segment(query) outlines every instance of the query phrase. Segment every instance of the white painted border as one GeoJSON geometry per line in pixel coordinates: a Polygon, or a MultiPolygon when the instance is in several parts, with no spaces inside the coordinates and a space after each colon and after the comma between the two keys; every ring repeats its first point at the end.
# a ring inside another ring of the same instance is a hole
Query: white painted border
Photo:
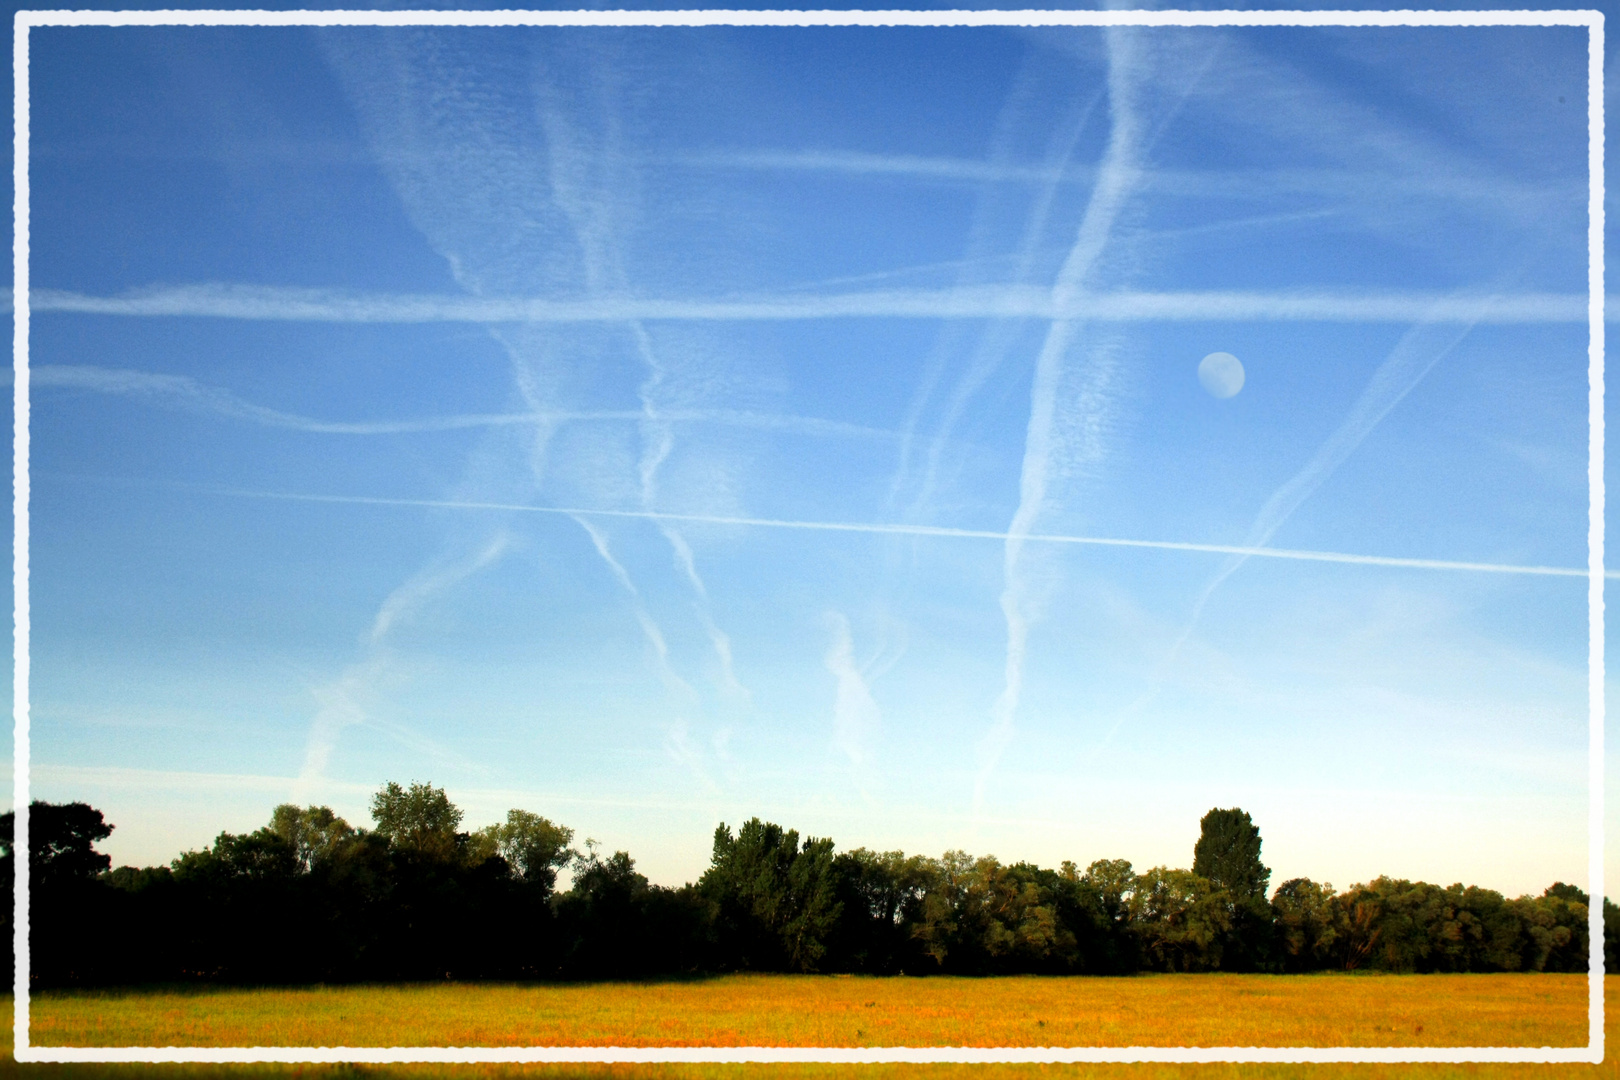
{"type": "Polygon", "coordinates": [[[257,10],[133,11],[17,11],[14,22],[14,683],[15,929],[15,1059],[19,1062],[527,1063],[531,1062],[1026,1063],[1230,1062],[1235,1063],[1397,1063],[1438,1062],[1601,1063],[1604,1051],[1603,949],[1604,741],[1604,209],[1603,14],[1597,10],[1497,11],[1191,11],[1126,9],[1086,11],[429,11],[267,11],[257,10]],[[1569,1048],[1268,1048],[1234,1047],[1025,1048],[603,1047],[445,1048],[165,1047],[34,1047],[29,1042],[28,858],[29,752],[29,176],[29,31],[36,26],[454,26],[466,27],[565,26],[728,26],[839,26],[1256,26],[1375,27],[1416,26],[1583,26],[1588,29],[1589,245],[1588,321],[1589,325],[1589,897],[1589,1045],[1569,1048]]]}
{"type": "Polygon", "coordinates": [[[1341,11],[1029,10],[753,10],[707,9],[651,11],[545,11],[523,10],[483,11],[245,10],[68,11],[18,11],[17,26],[463,26],[467,27],[556,26],[605,27],[736,26],[808,27],[813,26],[1098,26],[1313,26],[1366,27],[1421,26],[1583,26],[1601,28],[1604,16],[1596,10],[1341,11]]]}

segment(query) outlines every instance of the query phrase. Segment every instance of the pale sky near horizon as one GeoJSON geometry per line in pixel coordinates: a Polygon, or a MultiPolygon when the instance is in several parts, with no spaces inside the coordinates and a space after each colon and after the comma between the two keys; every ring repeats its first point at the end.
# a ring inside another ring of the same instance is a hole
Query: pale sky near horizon
{"type": "Polygon", "coordinates": [[[265,822],[278,801],[323,802],[363,825],[367,794],[388,779],[443,785],[477,827],[516,805],[565,823],[670,885],[701,874],[715,824],[759,816],[854,847],[1187,866],[1203,812],[1236,804],[1255,816],[1274,875],[1348,884],[1384,874],[1537,893],[1558,878],[1586,885],[1586,584],[1581,576],[1516,572],[1586,565],[1586,34],[1579,29],[121,29],[37,29],[33,35],[33,787],[39,798],[91,801],[118,827],[105,847],[121,863],[151,864],[265,822]],[[1200,360],[1220,351],[1242,363],[1242,388],[1222,398],[1199,381],[1200,360]],[[1322,558],[1245,557],[1195,546],[1325,552],[1322,558]]]}

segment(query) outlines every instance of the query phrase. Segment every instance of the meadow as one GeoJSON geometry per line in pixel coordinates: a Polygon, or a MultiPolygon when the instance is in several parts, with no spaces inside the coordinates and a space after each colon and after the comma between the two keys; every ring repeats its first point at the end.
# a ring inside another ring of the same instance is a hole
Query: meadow
{"type": "MultiPolygon", "coordinates": [[[[850,1046],[939,1045],[1346,1045],[1350,1046],[1575,1045],[1585,1043],[1585,978],[1559,975],[1328,976],[1156,975],[1116,979],[1035,977],[968,979],[741,975],[692,981],[570,985],[432,984],[256,990],[210,988],[46,993],[35,998],[32,1023],[36,1045],[807,1045],[850,1046]]],[[[7,1059],[12,1075],[68,1077],[257,1075],[331,1077],[386,1073],[409,1077],[516,1075],[686,1080],[713,1078],[804,1080],[853,1073],[947,1078],[962,1075],[1163,1078],[1324,1076],[1529,1078],[1553,1075],[1620,1077],[1613,1054],[1603,1066],[1490,1065],[1354,1066],[1161,1065],[1018,1066],[652,1065],[624,1066],[19,1066],[7,1059]]],[[[1610,1018],[1620,1006],[1620,977],[1607,980],[1610,1018]]]]}
{"type": "Polygon", "coordinates": [[[1126,978],[1052,977],[967,978],[839,977],[747,974],[679,981],[569,984],[420,984],[343,987],[46,993],[34,1000],[32,1036],[39,1045],[393,1045],[856,1046],[1403,1045],[1578,1045],[1586,1042],[1585,978],[1571,975],[1334,976],[1149,975],[1126,978]]]}

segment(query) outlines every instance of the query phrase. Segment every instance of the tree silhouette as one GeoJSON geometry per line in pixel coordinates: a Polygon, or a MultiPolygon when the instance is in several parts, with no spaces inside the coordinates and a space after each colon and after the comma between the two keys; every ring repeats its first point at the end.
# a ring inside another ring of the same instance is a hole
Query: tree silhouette
{"type": "Polygon", "coordinates": [[[372,799],[370,809],[377,826],[376,832],[387,838],[393,846],[403,851],[440,860],[453,859],[460,846],[457,829],[463,812],[451,803],[444,790],[427,783],[412,782],[408,790],[393,782],[388,782],[372,799]]]}
{"type": "Polygon", "coordinates": [[[525,883],[537,889],[544,895],[552,891],[559,871],[579,856],[570,846],[574,834],[572,829],[559,825],[540,815],[519,809],[511,809],[504,823],[488,826],[473,834],[472,841],[478,849],[502,857],[525,883]]]}
{"type": "Polygon", "coordinates": [[[30,806],[30,863],[33,880],[43,886],[91,879],[110,868],[111,857],[94,851],[93,844],[110,836],[114,826],[106,823],[101,812],[84,803],[53,804],[37,801],[30,806]]]}
{"type": "Polygon", "coordinates": [[[1201,821],[1201,835],[1194,848],[1193,873],[1228,891],[1239,902],[1254,900],[1265,901],[1271,871],[1260,862],[1261,838],[1248,813],[1238,808],[1218,809],[1209,810],[1201,821]]]}

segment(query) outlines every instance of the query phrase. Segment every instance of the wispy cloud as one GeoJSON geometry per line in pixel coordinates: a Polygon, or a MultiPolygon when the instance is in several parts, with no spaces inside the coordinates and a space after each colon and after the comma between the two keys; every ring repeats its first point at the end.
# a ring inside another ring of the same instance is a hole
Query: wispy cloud
{"type": "MultiPolygon", "coordinates": [[[[1003,687],[991,709],[991,726],[978,746],[973,798],[975,814],[983,809],[986,785],[1010,742],[1021,695],[1029,631],[1044,598],[1024,561],[1025,538],[1048,503],[1051,472],[1056,458],[1069,451],[1062,443],[1069,437],[1094,442],[1096,431],[1108,424],[1111,357],[1094,347],[1086,350],[1076,415],[1066,423],[1058,413],[1058,387],[1073,378],[1064,365],[1080,338],[1081,328],[1073,318],[1053,319],[1035,361],[1017,505],[1004,543],[1001,606],[1007,634],[1003,687]]],[[[1140,166],[1140,120],[1136,111],[1134,82],[1143,76],[1133,49],[1135,37],[1129,31],[1105,30],[1108,59],[1108,96],[1112,128],[1077,236],[1050,292],[1060,308],[1092,280],[1120,213],[1133,192],[1140,166]]]]}
{"type": "Polygon", "coordinates": [[[872,743],[881,727],[881,713],[871,693],[865,674],[855,658],[852,634],[847,617],[839,612],[828,612],[825,621],[832,636],[823,664],[836,681],[833,724],[833,744],[859,770],[865,770],[872,762],[872,743]]]}
{"type": "MultiPolygon", "coordinates": [[[[1038,544],[1075,545],[1175,551],[1425,570],[1584,578],[1588,571],[1579,568],[1385,556],[1313,550],[1032,532],[1015,534],[1007,531],[969,529],[899,523],[870,523],[791,520],[736,516],[570,507],[539,506],[530,504],[274,492],[186,484],[185,488],[223,496],[338,504],[406,507],[508,513],[533,513],[585,518],[595,517],[659,520],[730,527],[752,527],[821,532],[913,536],[923,538],[962,539],[1005,543],[1015,538],[1025,545],[1038,544]]],[[[1620,571],[1609,571],[1607,577],[1620,577],[1620,571]]]]}
{"type": "MultiPolygon", "coordinates": [[[[32,385],[43,388],[72,389],[133,398],[152,405],[315,434],[354,435],[383,435],[421,433],[489,427],[549,426],[567,423],[641,423],[646,417],[641,410],[562,410],[504,413],[476,413],[393,421],[329,421],[286,412],[246,402],[230,392],[184,376],[84,365],[46,365],[30,368],[32,385]]],[[[721,409],[669,409],[660,411],[660,420],[670,424],[710,424],[824,438],[892,441],[900,437],[894,432],[843,422],[810,417],[721,409]]]]}
{"type": "MultiPolygon", "coordinates": [[[[1018,321],[997,319],[981,326],[965,367],[946,394],[933,427],[934,437],[929,441],[923,472],[908,509],[913,520],[922,517],[940,482],[945,447],[971,401],[1007,359],[1024,330],[1018,321]]],[[[1101,87],[1082,105],[1077,104],[1070,115],[1058,117],[1053,133],[1047,140],[1046,159],[1051,177],[1037,188],[1026,212],[1016,251],[997,284],[1027,289],[1042,267],[1043,248],[1050,243],[1051,221],[1058,212],[1059,176],[1070,163],[1081,136],[1107,92],[1101,87]]],[[[954,322],[947,325],[926,370],[922,384],[907,415],[898,466],[889,492],[893,504],[910,478],[916,432],[944,374],[946,356],[967,329],[954,322]]],[[[1001,111],[993,143],[993,158],[999,163],[1010,155],[1020,129],[1036,115],[1045,119],[1047,111],[1034,101],[1041,74],[1040,65],[1027,62],[1001,111]]],[[[996,225],[1002,206],[994,188],[981,192],[967,249],[976,256],[994,248],[998,240],[996,225]]],[[[962,268],[956,287],[983,286],[982,263],[970,262],[962,268]]]]}
{"type": "Polygon", "coordinates": [[[667,688],[689,699],[695,696],[694,688],[677,674],[670,662],[668,644],[661,628],[648,611],[639,590],[625,568],[612,552],[605,532],[591,522],[582,514],[570,514],[588,535],[597,553],[630,599],[637,622],[653,654],[660,674],[667,688]]]}
{"type": "MultiPolygon", "coordinates": [[[[580,134],[559,105],[560,92],[542,82],[540,117],[552,149],[550,175],[553,197],[569,219],[585,261],[587,289],[592,293],[627,291],[629,278],[622,254],[626,195],[623,175],[628,169],[611,100],[604,102],[600,146],[584,147],[580,134]],[[592,162],[606,174],[600,178],[591,177],[592,162]]],[[[653,511],[659,498],[659,472],[676,449],[673,423],[664,415],[672,373],[643,320],[630,317],[624,326],[646,371],[637,391],[642,409],[638,424],[643,447],[637,464],[641,507],[653,511]]],[[[658,530],[670,547],[682,581],[692,589],[692,605],[719,665],[721,689],[730,696],[746,698],[748,693],[736,677],[730,639],[717,623],[691,547],[671,522],[658,521],[658,530]]],[[[609,99],[613,85],[599,85],[596,96],[609,99]]]]}
{"type": "Polygon", "coordinates": [[[282,321],[378,323],[589,323],[647,321],[766,321],[861,318],[1097,320],[1111,322],[1191,321],[1302,321],[1367,323],[1429,321],[1472,323],[1585,323],[1588,309],[1585,295],[1541,292],[1495,293],[1338,291],[1305,289],[1282,291],[1092,291],[1077,284],[1063,290],[1020,284],[984,284],[935,289],[891,289],[822,294],[790,293],[722,298],[666,298],[611,294],[577,298],[385,294],[221,284],[153,289],[106,297],[43,289],[31,292],[31,311],[137,317],[198,317],[282,321]]]}
{"type": "MultiPolygon", "coordinates": [[[[1425,320],[1407,331],[1372,376],[1343,421],[1294,476],[1276,490],[1259,510],[1241,547],[1249,549],[1265,547],[1284,522],[1344,463],[1368,435],[1472,329],[1472,324],[1460,326],[1425,320]]],[[[1190,633],[1214,591],[1250,557],[1242,552],[1233,554],[1200,593],[1185,633],[1190,633]]]]}
{"type": "Polygon", "coordinates": [[[474,574],[498,561],[511,547],[511,537],[499,532],[469,559],[459,563],[430,566],[395,588],[380,605],[365,640],[367,654],[363,660],[347,667],[336,680],[312,690],[318,707],[307,734],[304,760],[291,797],[302,802],[311,792],[323,788],[327,766],[339,738],[346,729],[361,725],[377,726],[400,740],[440,757],[446,756],[438,744],[373,715],[371,703],[381,684],[396,674],[383,645],[390,632],[434,598],[474,574]]]}
{"type": "MultiPolygon", "coordinates": [[[[643,448],[638,465],[641,503],[644,510],[652,511],[657,504],[658,472],[674,450],[674,427],[664,415],[660,395],[669,373],[659,357],[645,326],[638,321],[631,326],[638,350],[646,365],[648,373],[639,390],[643,408],[640,424],[643,448]]],[[[730,638],[715,621],[706,586],[699,573],[691,546],[671,522],[658,520],[657,527],[669,546],[680,577],[691,588],[693,609],[709,641],[720,671],[721,689],[730,696],[746,699],[749,693],[736,677],[730,638]]]]}
{"type": "MultiPolygon", "coordinates": [[[[627,259],[638,207],[638,163],[625,153],[635,143],[632,114],[626,109],[621,42],[598,36],[559,49],[514,39],[492,49],[474,48],[429,33],[332,34],[321,36],[368,138],[412,220],[447,263],[464,295],[419,297],[202,290],[227,298],[220,314],[245,297],[241,316],[366,322],[472,322],[486,326],[508,355],[513,385],[532,423],[509,441],[491,439],[480,449],[463,486],[474,500],[517,501],[563,490],[586,503],[632,501],[649,511],[658,504],[660,474],[685,428],[710,423],[818,438],[893,440],[895,434],[850,424],[720,407],[700,395],[671,400],[664,392],[668,367],[643,323],[663,308],[619,302],[632,293],[627,259]],[[639,362],[644,370],[637,408],[627,408],[625,389],[639,362]],[[624,422],[631,431],[577,427],[576,419],[624,422]],[[639,457],[627,453],[635,434],[642,438],[639,457]]],[[[677,714],[696,705],[694,686],[677,671],[679,629],[656,603],[662,595],[628,537],[610,536],[603,522],[576,515],[598,557],[623,592],[677,714]]],[[[673,522],[653,521],[670,548],[679,586],[690,590],[698,619],[716,657],[723,692],[739,695],[729,641],[710,611],[696,556],[673,522]]]]}
{"type": "Polygon", "coordinates": [[[665,730],[664,747],[669,756],[684,767],[710,795],[720,795],[722,791],[705,766],[704,756],[699,747],[693,744],[688,723],[684,720],[677,720],[665,730]]]}
{"type": "MultiPolygon", "coordinates": [[[[1088,760],[1094,760],[1125,724],[1137,717],[1157,696],[1166,673],[1185,648],[1213,595],[1250,557],[1272,549],[1266,546],[1285,521],[1344,463],[1371,432],[1474,327],[1424,321],[1408,330],[1375,372],[1340,425],[1292,477],[1272,493],[1255,517],[1244,544],[1237,546],[1201,590],[1183,627],[1157,665],[1149,686],[1117,716],[1092,751],[1088,760]]],[[[1430,560],[1414,560],[1412,566],[1425,568],[1507,572],[1500,564],[1455,563],[1442,566],[1430,560]]],[[[1584,572],[1571,568],[1525,567],[1521,573],[1582,577],[1584,572]]],[[[1606,577],[1620,577],[1620,573],[1609,572],[1606,577]]],[[[1354,561],[1371,563],[1366,556],[1354,561]]]]}
{"type": "Polygon", "coordinates": [[[369,715],[368,697],[387,666],[382,658],[375,656],[365,662],[348,666],[337,680],[311,690],[318,707],[307,734],[303,763],[291,793],[293,801],[304,802],[308,793],[325,785],[325,774],[338,739],[346,729],[363,724],[369,715]]]}
{"type": "Polygon", "coordinates": [[[819,172],[865,177],[887,177],[969,183],[1022,183],[1048,185],[1055,183],[1089,183],[1094,171],[1088,168],[1046,163],[1018,164],[1006,161],[888,154],[841,150],[762,150],[724,149],[671,156],[670,161],[678,165],[725,170],[819,172]]]}
{"type": "MultiPolygon", "coordinates": [[[[1294,167],[1239,169],[1144,168],[1139,175],[1142,191],[1157,195],[1256,199],[1260,201],[1288,195],[1311,195],[1358,199],[1373,197],[1429,197],[1491,212],[1522,207],[1526,202],[1579,196],[1581,188],[1559,183],[1530,184],[1499,177],[1459,174],[1452,168],[1406,172],[1386,160],[1364,162],[1360,168],[1294,167]]],[[[822,173],[874,180],[897,179],[958,184],[1093,185],[1098,169],[1086,163],[1017,161],[888,154],[832,149],[723,149],[671,157],[673,164],[722,170],[822,173]]],[[[1322,123],[1318,111],[1289,108],[1290,122],[1296,112],[1315,119],[1319,129],[1338,132],[1342,126],[1322,123]]],[[[1250,110],[1262,114],[1262,122],[1274,122],[1277,115],[1269,110],[1250,110]]],[[[1345,107],[1335,102],[1335,112],[1345,107]]]]}
{"type": "Polygon", "coordinates": [[[692,589],[695,598],[694,609],[719,665],[721,690],[727,695],[740,700],[747,700],[751,696],[749,690],[736,678],[733,651],[730,636],[718,625],[713,616],[707,587],[697,572],[694,553],[685,537],[666,522],[660,522],[660,528],[671,547],[676,568],[692,589]]]}
{"type": "Polygon", "coordinates": [[[393,590],[380,606],[368,635],[368,644],[379,645],[396,624],[423,605],[428,599],[445,591],[500,559],[512,546],[511,538],[503,533],[497,535],[470,559],[457,564],[425,568],[393,590]]]}

